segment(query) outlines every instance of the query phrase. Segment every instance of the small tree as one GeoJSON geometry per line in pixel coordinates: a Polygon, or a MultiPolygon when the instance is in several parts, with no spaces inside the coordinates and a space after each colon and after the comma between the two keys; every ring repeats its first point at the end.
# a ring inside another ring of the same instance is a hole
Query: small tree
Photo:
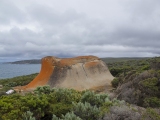
{"type": "Polygon", "coordinates": [[[73,111],[75,115],[80,117],[81,119],[86,120],[97,120],[99,118],[100,114],[100,109],[96,106],[91,106],[91,104],[86,102],[84,103],[78,102],[80,103],[73,103],[74,106],[73,111]]]}
{"type": "Polygon", "coordinates": [[[35,120],[35,117],[31,116],[34,114],[32,112],[28,111],[26,112],[22,115],[23,119],[24,120],[35,120]]]}

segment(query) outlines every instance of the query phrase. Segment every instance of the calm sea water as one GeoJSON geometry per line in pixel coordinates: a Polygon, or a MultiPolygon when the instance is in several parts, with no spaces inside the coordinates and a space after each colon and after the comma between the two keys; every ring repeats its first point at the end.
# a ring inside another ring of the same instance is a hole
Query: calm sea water
{"type": "Polygon", "coordinates": [[[1,64],[0,62],[0,79],[6,78],[10,78],[18,76],[27,75],[34,73],[39,73],[41,68],[41,64],[1,64]]]}

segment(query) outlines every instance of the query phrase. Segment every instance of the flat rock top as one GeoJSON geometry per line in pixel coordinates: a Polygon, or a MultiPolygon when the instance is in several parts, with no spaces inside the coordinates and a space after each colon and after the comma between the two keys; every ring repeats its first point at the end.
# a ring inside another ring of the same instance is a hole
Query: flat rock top
{"type": "Polygon", "coordinates": [[[100,60],[98,57],[94,56],[82,56],[71,58],[65,58],[61,59],[56,57],[50,56],[46,56],[48,57],[44,57],[42,60],[42,65],[44,62],[48,62],[48,63],[53,65],[51,66],[57,66],[57,65],[61,67],[69,66],[73,65],[77,63],[81,63],[88,62],[96,60],[100,60]]]}

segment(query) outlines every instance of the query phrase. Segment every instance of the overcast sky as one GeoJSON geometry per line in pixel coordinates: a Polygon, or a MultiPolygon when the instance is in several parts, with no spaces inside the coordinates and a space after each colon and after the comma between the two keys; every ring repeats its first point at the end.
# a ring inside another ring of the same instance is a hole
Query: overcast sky
{"type": "Polygon", "coordinates": [[[41,58],[47,56],[67,57],[71,57],[83,55],[94,55],[100,57],[151,57],[160,55],[160,0],[0,0],[0,61],[7,61],[25,59],[30,59],[41,58]]]}

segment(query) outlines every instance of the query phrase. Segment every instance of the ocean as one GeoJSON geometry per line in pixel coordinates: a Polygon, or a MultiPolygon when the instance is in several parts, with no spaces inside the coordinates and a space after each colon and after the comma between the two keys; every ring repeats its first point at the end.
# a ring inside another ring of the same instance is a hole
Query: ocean
{"type": "Polygon", "coordinates": [[[0,79],[9,78],[15,77],[17,76],[28,75],[34,73],[39,73],[41,68],[41,64],[4,64],[0,63],[0,79]]]}

